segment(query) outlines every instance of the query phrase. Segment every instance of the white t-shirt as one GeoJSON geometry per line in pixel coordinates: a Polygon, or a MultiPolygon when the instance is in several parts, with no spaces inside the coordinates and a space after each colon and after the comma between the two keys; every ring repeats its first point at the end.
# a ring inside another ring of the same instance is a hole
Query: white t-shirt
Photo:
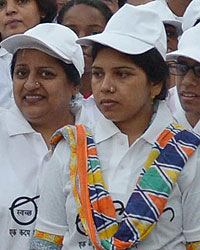
{"type": "Polygon", "coordinates": [[[7,110],[0,112],[0,155],[1,163],[0,186],[0,195],[1,199],[0,206],[0,250],[28,250],[33,232],[37,211],[38,196],[39,196],[37,181],[38,181],[40,171],[40,167],[43,157],[48,151],[48,149],[40,133],[35,132],[28,122],[24,118],[15,105],[11,110],[7,110]]]}
{"type": "MultiPolygon", "coordinates": [[[[110,121],[101,116],[92,129],[94,136],[101,165],[103,176],[116,208],[118,221],[121,217],[120,213],[126,205],[127,201],[131,194],[141,170],[151,150],[152,145],[159,135],[173,119],[169,110],[163,101],[159,106],[156,116],[152,123],[142,136],[139,138],[129,147],[127,135],[121,133],[117,127],[110,121]]],[[[79,219],[78,213],[71,187],[69,172],[70,150],[66,141],[62,140],[57,146],[52,157],[45,160],[45,172],[42,182],[42,191],[40,203],[39,214],[36,226],[37,230],[57,235],[64,235],[63,246],[62,250],[93,250],[94,248],[91,244],[89,239],[85,235],[79,219]]],[[[197,158],[198,152],[195,152],[186,165],[180,175],[166,206],[165,210],[156,226],[149,236],[136,247],[131,249],[146,250],[185,250],[185,241],[189,242],[200,240],[200,209],[199,211],[200,197],[199,181],[200,175],[200,168],[196,168],[200,163],[200,157],[197,158]]]]}
{"type": "MultiPolygon", "coordinates": [[[[1,163],[0,186],[0,195],[1,199],[0,206],[0,250],[29,250],[30,246],[30,241],[32,237],[37,213],[37,209],[39,198],[39,178],[42,173],[42,168],[41,166],[43,158],[47,153],[48,149],[44,140],[40,133],[36,132],[25,119],[16,106],[15,105],[10,109],[0,110],[0,155],[1,163]]],[[[81,118],[80,112],[77,112],[76,120],[77,124],[81,118]]]]}
{"type": "Polygon", "coordinates": [[[10,67],[12,56],[11,54],[7,52],[4,48],[0,47],[0,107],[9,108],[10,108],[12,104],[14,104],[13,96],[12,91],[12,81],[10,71],[10,67]]]}

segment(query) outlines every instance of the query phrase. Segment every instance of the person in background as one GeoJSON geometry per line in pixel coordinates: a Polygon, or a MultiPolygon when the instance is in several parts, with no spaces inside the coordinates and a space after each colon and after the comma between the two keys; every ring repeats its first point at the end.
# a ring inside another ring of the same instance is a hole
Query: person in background
{"type": "Polygon", "coordinates": [[[167,53],[171,52],[177,49],[178,39],[182,34],[183,33],[182,28],[182,22],[181,22],[174,17],[174,16],[166,5],[161,2],[156,1],[152,1],[148,3],[143,6],[156,12],[160,17],[165,27],[167,38],[167,53]]]}
{"type": "Polygon", "coordinates": [[[66,0],[56,0],[57,6],[57,13],[61,12],[60,11],[68,1],[66,0]]]}
{"type": "Polygon", "coordinates": [[[103,2],[108,6],[112,13],[114,13],[120,8],[119,3],[118,1],[120,0],[100,0],[103,2]]]}
{"type": "Polygon", "coordinates": [[[193,0],[154,0],[156,1],[160,1],[162,2],[167,6],[174,16],[174,17],[180,21],[182,21],[182,18],[187,7],[193,0]]]}
{"type": "Polygon", "coordinates": [[[15,104],[10,109],[6,109],[0,113],[0,137],[1,143],[0,154],[1,160],[0,193],[1,198],[0,209],[0,240],[1,238],[0,250],[29,250],[30,246],[30,240],[33,234],[34,227],[38,209],[37,206],[40,194],[38,184],[38,180],[42,173],[41,163],[44,156],[48,151],[50,138],[54,131],[66,124],[74,124],[80,120],[78,104],[76,100],[81,76],[84,70],[84,60],[81,47],[75,43],[78,37],[68,28],[58,24],[50,23],[40,24],[28,30],[23,34],[19,34],[9,37],[1,42],[1,46],[13,55],[11,66],[11,73],[13,80],[13,87],[15,104]]]}
{"type": "Polygon", "coordinates": [[[43,163],[46,168],[42,181],[42,190],[38,217],[35,234],[31,246],[31,250],[41,250],[54,249],[71,250],[114,249],[163,250],[167,249],[182,250],[189,249],[200,245],[199,207],[200,197],[199,183],[200,173],[199,169],[200,159],[198,153],[200,140],[200,136],[186,130],[181,126],[173,123],[173,118],[164,100],[167,92],[168,69],[165,59],[167,46],[166,39],[166,34],[162,21],[156,13],[143,7],[136,7],[130,4],[126,4],[111,17],[102,33],[81,38],[77,41],[80,45],[93,45],[92,86],[94,98],[97,106],[103,116],[94,123],[93,127],[75,126],[67,126],[56,132],[52,139],[53,147],[52,155],[43,163]]]}
{"type": "Polygon", "coordinates": [[[176,63],[169,63],[169,68],[171,73],[180,78],[177,85],[178,96],[182,107],[182,109],[178,109],[173,113],[178,122],[182,124],[189,129],[200,133],[200,51],[199,47],[200,41],[200,24],[197,25],[185,31],[182,36],[179,42],[177,50],[168,54],[167,55],[167,60],[176,60],[176,63]]]}
{"type": "MultiPolygon", "coordinates": [[[[182,34],[182,23],[174,17],[174,16],[167,6],[161,2],[157,1],[153,1],[144,5],[146,7],[152,10],[156,11],[162,20],[165,27],[167,38],[167,53],[177,50],[178,40],[182,34]]],[[[168,94],[166,98],[167,104],[168,102],[169,108],[173,113],[176,108],[176,106],[180,105],[179,101],[177,99],[177,92],[176,85],[179,78],[173,74],[172,76],[170,73],[170,78],[168,82],[168,94]]],[[[167,63],[171,63],[169,60],[167,63]]]]}
{"type": "MultiPolygon", "coordinates": [[[[95,1],[91,0],[73,0],[68,2],[60,12],[58,16],[57,22],[70,28],[76,33],[78,37],[81,37],[93,34],[102,32],[104,29],[106,24],[112,15],[112,13],[106,4],[98,0],[95,1]]],[[[83,46],[83,50],[85,62],[85,70],[81,80],[81,87],[80,91],[86,99],[92,95],[91,84],[91,67],[92,61],[91,52],[91,48],[83,46]]]]}
{"type": "MultiPolygon", "coordinates": [[[[15,34],[24,33],[28,29],[40,23],[44,23],[52,21],[56,15],[56,5],[55,0],[31,0],[27,1],[11,0],[2,0],[0,6],[0,39],[1,41],[10,36],[15,34]]],[[[12,57],[4,48],[0,48],[0,71],[1,75],[0,82],[0,107],[8,108],[12,105],[13,101],[12,94],[12,81],[9,70],[10,64],[12,57]]]]}
{"type": "Polygon", "coordinates": [[[153,1],[155,0],[127,0],[127,3],[137,6],[138,5],[145,4],[153,1]]]}
{"type": "Polygon", "coordinates": [[[188,6],[183,16],[182,24],[182,28],[184,32],[185,31],[190,28],[196,25],[200,22],[200,0],[192,0],[190,4],[188,6]]]}

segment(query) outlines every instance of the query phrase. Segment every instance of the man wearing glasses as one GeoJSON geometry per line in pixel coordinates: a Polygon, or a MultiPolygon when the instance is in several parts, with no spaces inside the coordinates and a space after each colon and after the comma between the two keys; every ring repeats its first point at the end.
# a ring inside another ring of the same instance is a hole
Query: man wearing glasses
{"type": "Polygon", "coordinates": [[[184,32],[179,42],[178,46],[178,50],[167,54],[167,60],[170,61],[174,60],[174,62],[169,63],[169,68],[170,74],[174,75],[178,77],[177,86],[177,90],[180,102],[183,110],[177,109],[174,114],[178,122],[184,126],[199,133],[200,133],[200,24],[196,25],[196,26],[189,29],[184,32]]]}

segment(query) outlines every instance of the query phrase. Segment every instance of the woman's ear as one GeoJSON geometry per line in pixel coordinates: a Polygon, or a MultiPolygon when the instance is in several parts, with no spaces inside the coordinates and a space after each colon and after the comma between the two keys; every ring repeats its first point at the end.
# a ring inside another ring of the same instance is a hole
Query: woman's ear
{"type": "Polygon", "coordinates": [[[160,94],[160,93],[162,89],[163,84],[164,83],[160,82],[156,84],[154,83],[151,84],[151,100],[152,104],[153,104],[155,97],[160,94]]]}
{"type": "Polygon", "coordinates": [[[80,91],[80,85],[75,85],[77,86],[73,86],[72,91],[72,96],[76,96],[80,91]]]}

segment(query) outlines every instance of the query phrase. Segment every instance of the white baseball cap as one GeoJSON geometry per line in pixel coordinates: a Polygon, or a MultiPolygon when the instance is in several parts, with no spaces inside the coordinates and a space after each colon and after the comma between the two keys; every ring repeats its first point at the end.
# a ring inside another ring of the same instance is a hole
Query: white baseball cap
{"type": "Polygon", "coordinates": [[[187,57],[196,61],[200,63],[200,50],[199,46],[200,42],[200,24],[197,25],[185,31],[181,37],[178,44],[178,48],[177,50],[167,54],[167,60],[175,60],[180,56],[182,56],[187,57]]]}
{"type": "Polygon", "coordinates": [[[82,50],[81,46],[76,43],[76,41],[78,38],[76,34],[70,29],[62,25],[54,23],[44,23],[36,26],[28,30],[23,34],[19,34],[11,36],[1,42],[1,46],[7,50],[10,53],[14,54],[17,50],[30,48],[39,50],[49,55],[59,59],[67,64],[73,64],[76,68],[79,73],[80,77],[81,77],[84,71],[84,59],[82,50]]]}
{"type": "Polygon", "coordinates": [[[184,12],[182,23],[182,27],[183,31],[185,31],[190,28],[194,26],[197,20],[200,19],[200,0],[192,0],[186,9],[185,14],[184,12]]]}
{"type": "Polygon", "coordinates": [[[103,32],[99,34],[89,36],[78,39],[77,43],[84,45],[90,45],[95,42],[112,48],[124,53],[131,54],[131,55],[143,53],[153,48],[156,48],[165,60],[167,46],[167,42],[165,29],[161,19],[155,12],[150,10],[143,7],[144,5],[135,6],[128,4],[126,4],[118,10],[111,18],[108,22],[103,32]]]}
{"type": "Polygon", "coordinates": [[[154,1],[146,3],[144,7],[148,8],[156,12],[160,17],[164,24],[168,24],[174,26],[176,29],[177,35],[179,36],[183,33],[182,28],[182,22],[176,19],[174,15],[172,13],[167,6],[167,5],[162,2],[158,1],[154,1]]]}

